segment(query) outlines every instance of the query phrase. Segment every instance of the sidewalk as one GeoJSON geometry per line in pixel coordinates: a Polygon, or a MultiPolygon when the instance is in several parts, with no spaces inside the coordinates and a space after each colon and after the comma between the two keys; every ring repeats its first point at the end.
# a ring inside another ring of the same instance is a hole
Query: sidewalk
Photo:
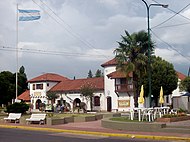
{"type": "Polygon", "coordinates": [[[162,132],[139,132],[115,130],[106,128],[103,128],[101,125],[101,120],[97,120],[99,121],[84,122],[76,123],[71,123],[59,125],[53,125],[51,126],[34,124],[26,125],[17,124],[13,123],[0,123],[0,127],[9,128],[16,128],[32,130],[48,131],[55,132],[61,132],[77,134],[82,134],[99,135],[116,137],[120,137],[137,138],[149,139],[160,140],[179,140],[190,141],[190,133],[185,133],[187,134],[181,133],[177,132],[179,131],[174,132],[175,129],[180,129],[178,128],[184,129],[186,128],[190,130],[190,120],[186,121],[177,122],[173,123],[167,124],[169,127],[169,129],[174,129],[172,132],[172,133],[166,130],[162,132]]]}

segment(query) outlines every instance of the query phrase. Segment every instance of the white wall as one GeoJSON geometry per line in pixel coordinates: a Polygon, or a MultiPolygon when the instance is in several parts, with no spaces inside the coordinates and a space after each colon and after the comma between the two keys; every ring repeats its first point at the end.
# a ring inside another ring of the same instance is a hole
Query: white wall
{"type": "Polygon", "coordinates": [[[30,90],[31,104],[33,104],[33,109],[36,109],[36,102],[39,98],[40,99],[42,103],[47,104],[48,104],[48,101],[46,96],[46,92],[51,89],[51,88],[57,84],[57,82],[33,82],[35,83],[31,83],[29,84],[30,90]],[[33,90],[33,84],[43,84],[43,89],[36,89],[35,87],[35,90],[33,90]],[[47,83],[49,83],[49,86],[47,86],[47,83]]]}
{"type": "Polygon", "coordinates": [[[177,109],[181,109],[180,108],[184,110],[188,110],[190,113],[190,96],[188,99],[188,96],[182,96],[178,97],[173,97],[173,108],[177,109]]]}
{"type": "MultiPolygon", "coordinates": [[[[63,99],[64,100],[68,103],[69,103],[71,107],[71,112],[73,109],[73,103],[76,98],[80,99],[80,101],[85,103],[87,106],[87,110],[88,110],[92,109],[90,107],[90,100],[85,98],[86,97],[84,97],[79,93],[66,93],[61,94],[58,94],[60,97],[56,99],[56,102],[61,99],[61,95],[63,99]]],[[[103,110],[104,106],[104,98],[105,96],[103,91],[97,91],[99,92],[95,92],[94,95],[95,96],[99,96],[100,98],[100,106],[96,106],[95,108],[93,105],[93,110],[94,110],[98,111],[103,110]]]]}
{"type": "Polygon", "coordinates": [[[106,76],[109,74],[115,71],[116,71],[116,66],[107,66],[109,67],[105,67],[104,72],[104,88],[105,94],[104,105],[104,109],[106,112],[107,108],[107,97],[111,97],[112,99],[112,109],[113,111],[118,109],[118,102],[117,104],[118,97],[116,93],[115,92],[115,81],[114,79],[110,79],[106,76]]]}

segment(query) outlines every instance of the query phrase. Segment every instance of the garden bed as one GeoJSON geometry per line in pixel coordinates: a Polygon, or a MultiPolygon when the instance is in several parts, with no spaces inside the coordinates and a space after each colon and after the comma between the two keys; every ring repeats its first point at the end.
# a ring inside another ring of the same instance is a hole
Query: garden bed
{"type": "Polygon", "coordinates": [[[159,118],[158,119],[157,117],[156,122],[164,122],[168,123],[175,122],[179,121],[190,120],[190,116],[178,116],[178,117],[164,118],[165,117],[159,118]]]}
{"type": "Polygon", "coordinates": [[[47,123],[45,124],[50,125],[56,125],[69,123],[82,122],[94,121],[99,120],[103,118],[103,115],[102,114],[94,115],[79,115],[75,114],[77,115],[65,115],[65,117],[54,117],[56,116],[51,117],[47,117],[46,121],[47,123]]]}
{"type": "Polygon", "coordinates": [[[134,131],[143,131],[152,132],[161,130],[162,128],[166,128],[166,124],[164,123],[142,122],[143,121],[139,122],[138,120],[134,121],[126,120],[122,119],[124,120],[117,118],[119,119],[115,119],[105,118],[101,120],[101,126],[107,128],[119,130],[134,131]]]}

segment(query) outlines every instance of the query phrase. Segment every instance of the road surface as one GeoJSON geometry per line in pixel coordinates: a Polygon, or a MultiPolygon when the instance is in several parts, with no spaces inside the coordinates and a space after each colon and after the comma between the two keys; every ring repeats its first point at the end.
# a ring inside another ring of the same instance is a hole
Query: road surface
{"type": "Polygon", "coordinates": [[[0,142],[157,142],[159,141],[147,140],[144,139],[144,140],[132,138],[131,139],[123,138],[109,137],[101,136],[83,135],[76,134],[60,133],[45,132],[39,131],[31,131],[18,129],[14,129],[0,128],[0,142]]]}

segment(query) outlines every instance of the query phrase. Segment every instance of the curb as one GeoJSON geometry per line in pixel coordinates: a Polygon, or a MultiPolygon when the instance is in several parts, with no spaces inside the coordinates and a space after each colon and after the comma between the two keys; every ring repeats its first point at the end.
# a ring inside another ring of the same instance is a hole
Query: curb
{"type": "Polygon", "coordinates": [[[61,129],[51,128],[41,128],[37,127],[23,126],[4,125],[0,125],[0,128],[10,128],[27,130],[38,131],[43,131],[59,133],[63,133],[78,134],[83,134],[99,136],[116,137],[120,137],[133,138],[144,139],[161,140],[183,140],[188,141],[190,142],[190,138],[188,137],[182,137],[166,136],[158,136],[146,135],[130,134],[111,133],[94,132],[88,131],[72,130],[61,129]]]}

